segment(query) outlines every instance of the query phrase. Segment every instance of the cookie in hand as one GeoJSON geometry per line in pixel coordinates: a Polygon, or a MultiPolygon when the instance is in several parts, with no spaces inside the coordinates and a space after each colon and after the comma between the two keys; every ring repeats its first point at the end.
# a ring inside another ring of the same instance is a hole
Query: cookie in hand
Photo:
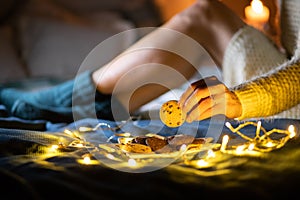
{"type": "Polygon", "coordinates": [[[175,100],[170,100],[163,104],[160,109],[160,118],[162,122],[166,125],[170,127],[178,127],[182,125],[185,122],[186,116],[178,104],[179,103],[175,100]]]}

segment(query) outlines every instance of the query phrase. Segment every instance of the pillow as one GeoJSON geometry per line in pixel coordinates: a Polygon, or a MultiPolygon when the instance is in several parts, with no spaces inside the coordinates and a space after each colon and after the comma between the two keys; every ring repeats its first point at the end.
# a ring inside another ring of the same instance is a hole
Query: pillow
{"type": "MultiPolygon", "coordinates": [[[[45,9],[48,13],[43,13],[41,6],[38,12],[25,12],[19,21],[19,31],[21,39],[22,53],[23,58],[28,67],[30,77],[53,76],[60,78],[72,78],[77,72],[81,64],[87,55],[94,47],[108,38],[123,31],[133,28],[132,24],[126,20],[122,19],[117,13],[113,12],[104,11],[87,15],[72,15],[72,13],[62,12],[58,9],[50,12],[49,9],[45,9]]],[[[116,43],[110,45],[109,52],[99,52],[99,56],[103,57],[103,62],[98,64],[101,66],[109,61],[123,50],[129,46],[128,42],[116,43]]]]}

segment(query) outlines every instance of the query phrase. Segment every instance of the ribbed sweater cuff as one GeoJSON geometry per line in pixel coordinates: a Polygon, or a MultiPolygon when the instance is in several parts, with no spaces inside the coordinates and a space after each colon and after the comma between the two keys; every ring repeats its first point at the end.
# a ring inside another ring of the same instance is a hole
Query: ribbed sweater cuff
{"type": "Polygon", "coordinates": [[[93,82],[91,77],[92,71],[87,70],[81,74],[75,77],[74,82],[73,91],[73,103],[78,103],[78,104],[94,102],[95,101],[95,97],[96,87],[93,82]]]}
{"type": "Polygon", "coordinates": [[[241,120],[243,120],[249,118],[261,117],[266,116],[268,112],[269,114],[268,108],[263,106],[263,105],[272,104],[272,98],[268,92],[262,87],[261,87],[259,83],[252,83],[247,85],[245,84],[241,85],[233,89],[234,92],[237,96],[241,103],[242,107],[242,115],[236,119],[241,120]],[[265,102],[268,101],[267,103],[265,102]]]}

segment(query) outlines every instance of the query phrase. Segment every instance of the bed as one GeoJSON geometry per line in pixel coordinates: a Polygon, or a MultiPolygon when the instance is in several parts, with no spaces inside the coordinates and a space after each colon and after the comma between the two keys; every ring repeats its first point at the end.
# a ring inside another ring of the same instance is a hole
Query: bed
{"type": "Polygon", "coordinates": [[[50,122],[41,120],[29,121],[11,117],[7,118],[2,117],[0,133],[0,153],[1,199],[13,199],[17,198],[28,199],[110,199],[131,198],[152,199],[156,198],[163,199],[204,198],[257,199],[277,199],[288,198],[298,193],[297,189],[300,182],[300,159],[299,140],[297,131],[300,127],[300,121],[292,119],[280,119],[238,122],[219,117],[189,124],[184,124],[179,128],[166,127],[160,120],[135,118],[117,122],[98,119],[84,119],[70,124],[58,123],[54,124],[50,122]],[[187,134],[199,138],[213,138],[213,142],[206,143],[195,153],[188,158],[184,153],[174,157],[166,155],[143,158],[143,166],[135,168],[124,166],[127,162],[119,159],[123,156],[105,157],[103,151],[99,151],[100,144],[117,144],[122,133],[130,133],[135,136],[139,136],[154,133],[165,137],[175,135],[187,134]],[[265,134],[273,130],[276,140],[286,133],[290,126],[293,125],[295,136],[287,139],[277,148],[257,154],[244,154],[232,153],[228,147],[245,143],[244,137],[255,137],[258,121],[265,134]],[[231,139],[224,148],[223,135],[228,135],[231,139]],[[207,165],[196,165],[196,161],[205,160],[207,165]],[[217,156],[208,158],[208,153],[214,151],[217,156]],[[240,126],[244,126],[234,133],[234,129],[240,126]],[[88,154],[89,160],[84,159],[88,154]],[[237,132],[242,133],[243,137],[237,132]]]}
{"type": "MultiPolygon", "coordinates": [[[[164,96],[149,106],[143,108],[141,114],[124,121],[110,121],[99,119],[84,119],[70,123],[54,123],[43,120],[25,120],[7,115],[6,108],[0,105],[0,161],[1,199],[92,199],[112,199],[129,198],[152,199],[222,198],[239,199],[283,199],[298,195],[298,186],[300,182],[300,164],[299,135],[300,121],[295,119],[260,119],[241,121],[228,120],[222,116],[190,124],[185,124],[178,128],[165,127],[158,118],[148,118],[144,113],[150,111],[160,103],[172,97],[164,96]],[[163,137],[170,137],[178,135],[190,135],[196,138],[206,138],[211,139],[191,154],[180,150],[167,153],[145,155],[141,153],[142,158],[131,160],[133,154],[121,153],[113,157],[107,152],[119,142],[120,134],[129,133],[136,137],[151,133],[163,137]],[[252,150],[249,146],[240,148],[239,145],[246,144],[248,138],[255,138],[259,123],[263,134],[275,133],[274,141],[279,141],[277,148],[262,149],[258,152],[252,150]],[[129,161],[142,161],[142,167],[129,165],[129,161]],[[223,138],[227,135],[230,139],[227,144],[223,138]],[[289,131],[290,124],[294,127],[294,131],[289,131]],[[294,137],[288,137],[291,132],[295,133],[294,137]]],[[[143,15],[129,16],[128,14],[139,13],[126,10],[120,10],[127,14],[126,18],[120,16],[118,4],[123,5],[124,1],[96,1],[90,0],[92,7],[80,1],[57,0],[55,1],[42,1],[50,4],[39,7],[36,1],[29,1],[34,8],[22,7],[20,15],[13,15],[13,24],[3,23],[0,30],[0,53],[2,66],[1,71],[1,86],[10,87],[20,87],[31,90],[59,83],[77,73],[78,67],[88,52],[98,43],[115,34],[136,27],[140,23],[154,19],[151,24],[156,27],[160,22],[153,13],[153,6],[150,12],[142,12],[143,15]],[[78,24],[78,18],[60,7],[68,8],[68,5],[85,16],[84,20],[91,19],[99,23],[78,24]],[[91,15],[90,8],[106,8],[98,15],[91,15]],[[11,48],[17,45],[17,49],[11,48]],[[134,18],[138,21],[129,20],[134,18]]],[[[117,43],[111,47],[111,51],[102,55],[104,64],[130,44],[117,43]]],[[[205,51],[203,59],[207,61],[205,51]]],[[[147,10],[150,6],[143,6],[147,10]]],[[[136,11],[143,11],[138,7],[136,11]]]]}

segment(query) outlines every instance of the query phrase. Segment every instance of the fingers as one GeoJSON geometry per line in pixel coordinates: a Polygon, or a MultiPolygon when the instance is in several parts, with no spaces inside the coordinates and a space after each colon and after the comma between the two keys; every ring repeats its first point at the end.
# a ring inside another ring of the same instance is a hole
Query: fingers
{"type": "Polygon", "coordinates": [[[191,85],[182,95],[179,101],[179,105],[187,117],[186,118],[186,122],[190,123],[197,120],[202,120],[220,114],[224,115],[229,118],[235,118],[241,116],[242,111],[242,107],[240,102],[236,95],[232,92],[221,82],[215,77],[207,77],[209,78],[202,79],[191,84],[191,85]]]}
{"type": "Polygon", "coordinates": [[[223,93],[212,96],[210,96],[205,99],[204,99],[188,113],[186,120],[189,123],[193,122],[193,121],[206,119],[212,116],[222,114],[226,115],[226,93],[223,93]]]}
{"type": "Polygon", "coordinates": [[[195,90],[193,94],[186,100],[182,108],[184,112],[188,113],[189,112],[196,106],[198,106],[204,101],[207,99],[210,99],[211,96],[215,96],[219,94],[223,94],[224,92],[224,86],[222,85],[216,85],[218,86],[214,86],[207,88],[203,89],[199,89],[195,90]]]}
{"type": "Polygon", "coordinates": [[[208,77],[210,78],[203,79],[193,83],[182,95],[179,101],[179,104],[184,112],[188,113],[195,107],[199,106],[200,103],[211,96],[213,96],[224,93],[226,87],[215,77],[208,77]]]}
{"type": "MultiPolygon", "coordinates": [[[[207,89],[207,87],[217,85],[222,83],[214,76],[199,80],[191,84],[189,88],[183,93],[178,103],[183,106],[186,101],[195,91],[196,90],[207,89]]],[[[207,92],[206,95],[207,97],[207,92]]]]}

